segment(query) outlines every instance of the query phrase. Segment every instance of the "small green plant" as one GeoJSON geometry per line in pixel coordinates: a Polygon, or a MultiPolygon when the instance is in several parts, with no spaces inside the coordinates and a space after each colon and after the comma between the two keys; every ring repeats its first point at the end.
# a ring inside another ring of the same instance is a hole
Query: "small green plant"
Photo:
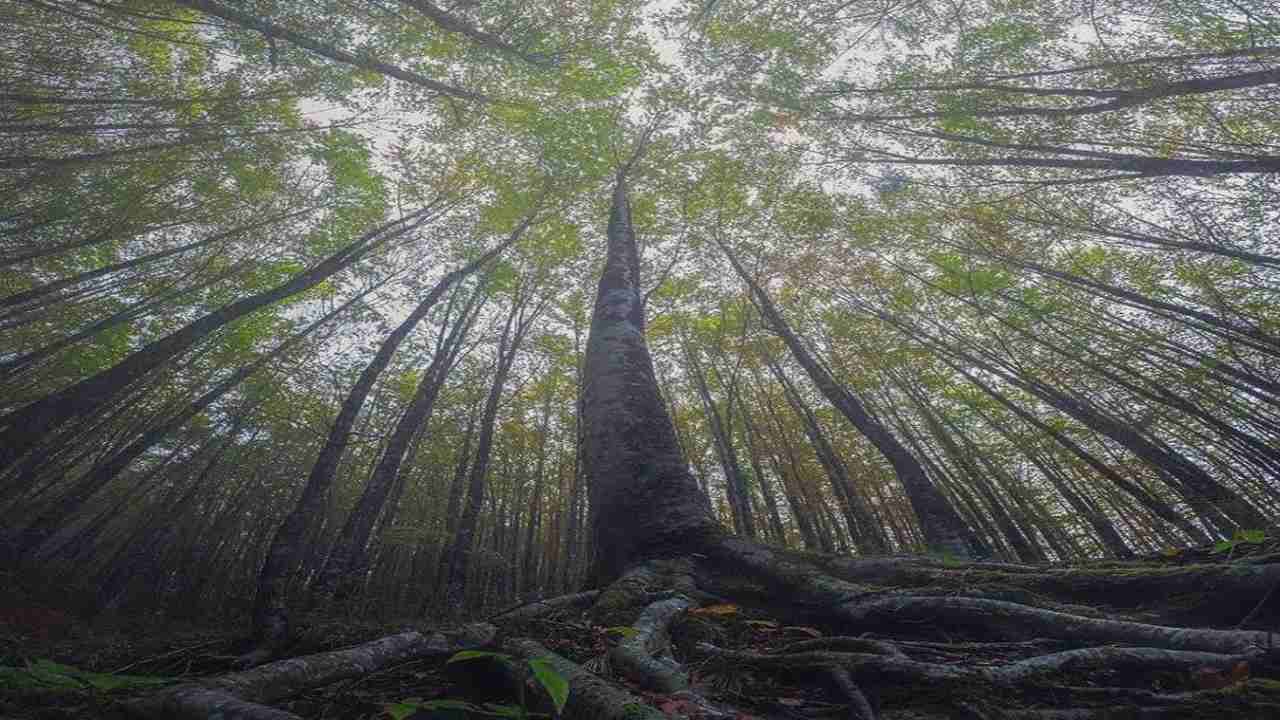
{"type": "Polygon", "coordinates": [[[419,698],[410,698],[385,706],[384,710],[394,720],[404,720],[418,711],[429,711],[444,716],[455,714],[460,718],[476,715],[517,720],[551,717],[545,713],[535,713],[528,709],[525,696],[525,684],[528,679],[534,680],[546,693],[551,700],[557,717],[563,712],[570,690],[567,679],[546,660],[541,658],[533,658],[522,664],[510,655],[487,651],[466,650],[457,653],[450,658],[447,664],[485,659],[499,662],[511,669],[519,679],[517,705],[490,703],[477,704],[461,700],[445,699],[426,701],[419,698]]]}
{"type": "Polygon", "coordinates": [[[1232,539],[1218,542],[1214,547],[1214,551],[1219,553],[1234,551],[1237,546],[1251,544],[1262,544],[1266,539],[1264,530],[1236,530],[1232,539]]]}
{"type": "Polygon", "coordinates": [[[26,667],[0,666],[0,689],[45,689],[113,691],[120,690],[149,689],[174,682],[172,678],[90,672],[44,659],[27,662],[26,667]]]}

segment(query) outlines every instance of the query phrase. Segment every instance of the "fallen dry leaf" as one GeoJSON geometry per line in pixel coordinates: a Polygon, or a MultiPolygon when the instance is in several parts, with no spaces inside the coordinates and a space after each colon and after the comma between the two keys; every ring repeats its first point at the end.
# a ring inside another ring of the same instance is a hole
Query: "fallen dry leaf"
{"type": "Polygon", "coordinates": [[[737,614],[739,611],[739,607],[732,604],[717,604],[691,610],[687,613],[691,615],[712,616],[725,616],[737,614]]]}

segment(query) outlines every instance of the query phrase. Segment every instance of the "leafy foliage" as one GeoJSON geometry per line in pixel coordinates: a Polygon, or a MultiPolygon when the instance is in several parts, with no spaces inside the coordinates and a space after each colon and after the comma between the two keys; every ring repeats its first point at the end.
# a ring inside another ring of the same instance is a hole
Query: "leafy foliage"
{"type": "Polygon", "coordinates": [[[0,666],[0,688],[16,691],[47,688],[56,689],[79,689],[106,692],[149,689],[175,683],[174,678],[90,672],[46,659],[38,659],[27,663],[25,667],[0,666]]]}

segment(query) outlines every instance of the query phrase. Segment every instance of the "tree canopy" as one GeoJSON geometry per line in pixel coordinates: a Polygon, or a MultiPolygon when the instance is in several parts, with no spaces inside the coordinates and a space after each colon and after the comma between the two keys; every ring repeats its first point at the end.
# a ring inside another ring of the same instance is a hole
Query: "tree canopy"
{"type": "Polygon", "coordinates": [[[94,613],[126,604],[196,614],[252,614],[260,640],[287,636],[286,599],[359,599],[388,613],[498,606],[615,579],[670,534],[637,535],[598,518],[665,507],[663,523],[719,529],[775,547],[854,556],[912,553],[1006,564],[1129,558],[1217,543],[1226,551],[1280,531],[1280,12],[1253,1],[775,0],[556,1],[0,0],[0,356],[0,495],[9,557],[84,577],[94,613]],[[664,458],[649,469],[691,493],[673,503],[601,480],[631,456],[589,452],[602,437],[664,458]],[[643,360],[660,393],[603,389],[594,379],[648,341],[643,360]],[[604,352],[596,293],[625,290],[629,320],[604,352]],[[671,421],[613,425],[639,405],[671,421]],[[636,250],[613,248],[629,232],[636,250]]]}

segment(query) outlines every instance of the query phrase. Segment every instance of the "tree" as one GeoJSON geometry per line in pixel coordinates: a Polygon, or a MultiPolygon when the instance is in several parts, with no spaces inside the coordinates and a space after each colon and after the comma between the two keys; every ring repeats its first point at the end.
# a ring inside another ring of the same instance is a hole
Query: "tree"
{"type": "Polygon", "coordinates": [[[261,645],[245,657],[246,664],[260,663],[262,655],[274,652],[291,637],[284,600],[285,587],[291,570],[302,555],[302,541],[310,519],[316,515],[323,500],[327,496],[357,417],[375,382],[388,365],[402,342],[438,301],[452,286],[483,267],[517,241],[533,220],[529,215],[503,241],[466,265],[445,274],[402,323],[383,340],[377,353],[361,373],[347,395],[293,510],[276,532],[259,576],[254,609],[254,636],[261,645]]]}
{"type": "MultiPolygon", "coordinates": [[[[1280,569],[1265,553],[1280,505],[1280,386],[1276,379],[1276,70],[1280,23],[1244,3],[871,3],[726,0],[672,3],[195,2],[19,3],[0,9],[11,31],[0,56],[0,511],[21,519],[30,546],[15,569],[106,609],[250,620],[263,643],[248,663],[281,653],[300,609],[389,617],[450,612],[501,624],[430,636],[414,633],[169,688],[132,706],[144,714],[288,716],[279,699],[316,685],[472,648],[529,660],[567,717],[659,717],[642,697],[535,642],[588,619],[615,676],[689,715],[774,714],[773,701],[719,692],[716,674],[820,675],[854,716],[1259,715],[1279,704],[1265,677],[1280,569]],[[789,646],[745,641],[799,627],[827,634],[789,646]],[[506,236],[508,263],[476,250],[506,236]],[[461,289],[485,265],[481,291],[461,289]],[[729,619],[733,632],[695,633],[729,619]]],[[[468,669],[504,664],[482,653],[468,669]]]]}

